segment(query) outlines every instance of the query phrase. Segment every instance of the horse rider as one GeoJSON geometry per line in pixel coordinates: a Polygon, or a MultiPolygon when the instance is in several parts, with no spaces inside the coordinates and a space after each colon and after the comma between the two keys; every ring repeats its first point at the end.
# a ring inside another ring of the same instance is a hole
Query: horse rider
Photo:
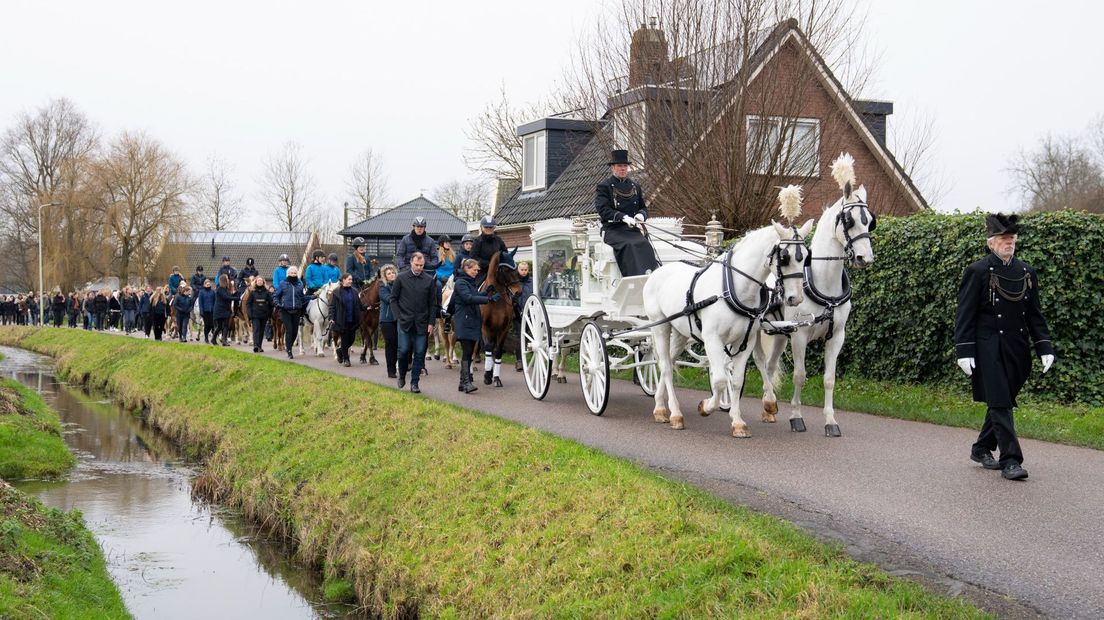
{"type": "Polygon", "coordinates": [[[646,274],[659,266],[655,251],[641,229],[647,218],[646,204],[640,184],[628,177],[630,163],[627,150],[612,150],[610,164],[611,176],[596,185],[594,206],[601,219],[603,241],[613,248],[616,261],[622,276],[626,277],[646,274]]]}
{"type": "Polygon", "coordinates": [[[272,282],[274,289],[278,289],[280,285],[286,278],[289,265],[289,258],[287,254],[281,254],[278,259],[278,264],[273,273],[272,282]]]}
{"type": "Polygon", "coordinates": [[[304,283],[306,290],[306,295],[311,298],[317,290],[323,287],[326,283],[327,271],[323,261],[325,257],[325,253],[320,249],[316,249],[313,253],[312,263],[307,266],[304,275],[304,283]]]}
{"type": "Polygon", "coordinates": [[[175,294],[177,288],[184,279],[180,272],[179,266],[174,265],[172,268],[172,273],[168,279],[168,285],[171,294],[175,294]]]}
{"type": "Polygon", "coordinates": [[[228,282],[236,284],[238,279],[237,276],[237,270],[232,267],[229,256],[222,256],[222,265],[216,275],[215,281],[216,287],[220,280],[220,276],[227,274],[228,282]]]}
{"type": "Polygon", "coordinates": [[[236,280],[238,289],[244,291],[248,283],[251,282],[250,278],[257,276],[259,273],[255,266],[253,257],[246,258],[246,267],[239,272],[236,280]]]}
{"type": "Polygon", "coordinates": [[[191,288],[197,292],[203,287],[204,282],[207,278],[204,274],[204,269],[202,265],[197,265],[194,273],[190,280],[191,288]]]}
{"type": "Polygon", "coordinates": [[[412,231],[401,239],[396,250],[396,265],[400,272],[410,267],[410,260],[416,251],[422,253],[425,260],[424,269],[433,275],[438,265],[438,260],[435,243],[427,233],[427,222],[424,216],[416,216],[412,222],[412,231]]]}
{"type": "Polygon", "coordinates": [[[957,363],[972,380],[974,401],[986,403],[988,409],[981,431],[971,450],[971,459],[987,469],[1000,469],[1005,479],[1020,480],[1028,478],[1028,472],[1022,467],[1023,455],[1014,429],[1013,414],[1017,395],[1031,372],[1031,344],[1040,357],[1044,374],[1049,370],[1055,358],[1047,323],[1041,311],[1037,273],[1033,267],[1014,257],[1015,247],[1021,227],[1016,215],[995,214],[987,216],[988,247],[990,254],[965,268],[959,290],[954,334],[957,363]],[[999,462],[991,453],[999,447],[999,462]]]}
{"type": "Polygon", "coordinates": [[[437,287],[434,275],[425,268],[426,258],[421,252],[415,252],[410,258],[410,268],[401,271],[391,287],[390,308],[397,322],[398,350],[398,372],[397,385],[401,389],[405,386],[406,374],[412,355],[410,392],[419,393],[419,380],[424,365],[428,338],[432,333],[437,314],[437,287]]]}
{"type": "Polygon", "coordinates": [[[479,264],[480,270],[476,280],[477,286],[481,286],[486,277],[489,264],[494,256],[507,251],[507,247],[504,241],[495,232],[497,224],[494,218],[488,215],[483,217],[480,222],[480,234],[474,240],[470,254],[479,264]]]}
{"type": "Polygon", "coordinates": [[[453,273],[458,273],[461,269],[462,261],[472,257],[471,253],[474,243],[474,237],[468,233],[462,236],[461,244],[461,248],[457,253],[453,268],[453,273]]]}
{"type": "Polygon", "coordinates": [[[345,273],[349,273],[353,275],[355,285],[359,288],[363,288],[371,281],[373,276],[370,263],[365,255],[366,246],[365,241],[362,237],[355,237],[352,242],[353,252],[346,258],[345,265],[345,273]]]}
{"type": "Polygon", "coordinates": [[[339,258],[336,253],[330,253],[327,258],[327,263],[325,266],[327,283],[338,283],[342,278],[342,273],[338,264],[339,258]]]}

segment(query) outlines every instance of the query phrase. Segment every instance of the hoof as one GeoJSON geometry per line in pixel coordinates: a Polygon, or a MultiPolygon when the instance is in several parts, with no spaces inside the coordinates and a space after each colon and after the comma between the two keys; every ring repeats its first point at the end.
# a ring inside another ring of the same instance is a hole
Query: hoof
{"type": "Polygon", "coordinates": [[[707,417],[712,413],[705,409],[704,405],[705,401],[699,401],[697,408],[699,414],[703,417],[707,417]]]}
{"type": "Polygon", "coordinates": [[[683,418],[680,414],[680,416],[670,416],[670,427],[675,430],[683,430],[684,428],[683,418]]]}
{"type": "Polygon", "coordinates": [[[484,371],[483,383],[486,385],[491,385],[493,379],[492,375],[492,371],[484,371]]]}
{"type": "Polygon", "coordinates": [[[806,427],[803,418],[791,418],[790,420],[791,432],[806,432],[806,427]]]}
{"type": "Polygon", "coordinates": [[[493,383],[494,387],[503,387],[503,383],[499,377],[494,377],[493,379],[493,383]]]}
{"type": "Polygon", "coordinates": [[[778,412],[778,408],[777,401],[765,401],[763,404],[764,410],[762,416],[762,421],[768,423],[776,423],[776,415],[778,412]]]}
{"type": "Polygon", "coordinates": [[[825,424],[825,437],[841,437],[841,432],[838,424],[825,424]]]}
{"type": "Polygon", "coordinates": [[[557,378],[557,382],[562,384],[566,384],[568,379],[564,376],[558,376],[557,378]]]}
{"type": "Polygon", "coordinates": [[[660,423],[666,423],[670,422],[669,413],[667,409],[663,408],[657,408],[653,410],[653,415],[655,422],[660,423]]]}
{"type": "Polygon", "coordinates": [[[769,411],[764,411],[761,415],[761,421],[765,423],[775,423],[776,421],[775,413],[767,412],[769,411]]]}
{"type": "Polygon", "coordinates": [[[374,358],[373,358],[369,360],[369,364],[372,365],[378,366],[379,364],[379,362],[374,358]]]}
{"type": "Polygon", "coordinates": [[[738,438],[750,438],[751,434],[746,424],[744,423],[733,423],[732,426],[732,436],[738,438]]]}

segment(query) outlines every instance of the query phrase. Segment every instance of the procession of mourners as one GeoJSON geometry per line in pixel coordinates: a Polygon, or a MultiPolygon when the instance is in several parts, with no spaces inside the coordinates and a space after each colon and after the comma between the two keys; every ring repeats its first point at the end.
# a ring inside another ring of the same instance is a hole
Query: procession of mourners
{"type": "MultiPolygon", "coordinates": [[[[365,238],[355,237],[342,269],[338,254],[315,250],[298,266],[281,253],[267,279],[250,256],[239,269],[227,255],[211,277],[200,264],[189,277],[173,265],[164,285],[52,293],[0,295],[0,323],[80,328],[220,346],[251,345],[253,353],[278,352],[293,360],[296,343],[302,355],[309,339],[318,355],[331,345],[337,363],[349,368],[359,338],[361,363],[376,365],[375,350],[382,347],[386,376],[399,388],[419,394],[430,361],[443,360],[447,370],[459,366],[457,390],[469,394],[478,390],[472,366],[483,361],[482,385],[501,387],[504,352],[514,353],[516,372],[522,372],[523,313],[534,289],[532,265],[515,259],[490,215],[479,220],[478,230],[455,241],[448,235],[434,235],[425,216],[415,214],[388,264],[367,256],[365,238]]],[[[966,267],[959,289],[954,341],[958,365],[972,379],[974,400],[986,403],[988,412],[969,459],[1014,481],[1028,478],[1012,418],[1017,396],[1031,370],[1032,347],[1047,372],[1056,358],[1040,303],[1041,285],[1034,269],[1013,256],[1021,226],[1017,217],[998,214],[988,216],[986,257],[966,267]]],[[[799,271],[811,221],[798,228],[800,189],[792,185],[779,193],[787,226],[776,224],[762,239],[776,243],[764,271],[777,261],[778,293],[784,293],[790,278],[802,278],[809,301],[796,294],[786,298],[786,307],[811,303],[808,312],[832,309],[828,323],[795,323],[783,336],[792,343],[802,379],[804,342],[843,333],[850,307],[849,290],[836,297],[819,292],[813,280],[840,281],[845,266],[866,267],[874,261],[870,242],[876,219],[866,202],[865,189],[856,185],[851,156],[843,154],[831,168],[844,197],[824,211],[812,246],[840,258],[799,271]],[[797,264],[788,265],[789,252],[796,247],[797,264]]],[[[610,176],[595,186],[593,211],[621,278],[646,277],[651,331],[659,355],[664,355],[667,329],[691,329],[690,335],[708,338],[711,322],[699,316],[718,296],[693,299],[695,282],[718,261],[706,256],[700,269],[684,261],[663,264],[647,232],[650,225],[643,187],[628,175],[632,163],[626,150],[614,150],[608,163],[610,176]],[[675,295],[648,293],[666,280],[674,282],[675,295]],[[682,317],[698,317],[695,335],[692,321],[673,322],[682,317]]],[[[542,263],[538,301],[555,303],[572,280],[565,271],[569,257],[561,251],[542,263]]],[[[655,419],[680,429],[683,423],[669,382],[665,390],[662,376],[656,393],[655,419]]],[[[763,337],[765,369],[776,369],[784,345],[775,334],[763,337]]],[[[773,422],[777,406],[772,385],[764,384],[764,422],[773,422]]],[[[749,326],[740,332],[746,344],[756,318],[750,308],[734,307],[749,326]]],[[[841,436],[833,411],[826,405],[826,435],[841,436]]],[[[750,436],[736,409],[733,414],[733,436],[750,436]]],[[[843,344],[839,334],[825,353],[831,362],[843,344]]],[[[805,431],[799,409],[795,408],[791,430],[805,431]]],[[[795,377],[795,404],[802,384],[795,377]]],[[[716,388],[710,407],[720,401],[716,388]]],[[[736,260],[730,248],[724,261],[736,260]]]]}

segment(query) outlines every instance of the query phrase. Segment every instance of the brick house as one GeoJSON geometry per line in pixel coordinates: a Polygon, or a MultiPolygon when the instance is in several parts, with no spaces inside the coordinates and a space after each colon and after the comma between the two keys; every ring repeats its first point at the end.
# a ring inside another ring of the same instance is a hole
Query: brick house
{"type": "MultiPolygon", "coordinates": [[[[500,234],[509,245],[528,245],[531,224],[542,220],[592,214],[594,186],[610,174],[606,164],[611,148],[629,148],[635,161],[650,154],[663,119],[657,112],[673,105],[693,105],[704,100],[717,117],[704,126],[693,147],[673,154],[664,164],[631,172],[642,182],[652,215],[684,216],[691,223],[704,224],[712,210],[724,221],[732,221],[740,214],[747,226],[765,225],[779,186],[791,183],[803,185],[807,217],[838,200],[840,191],[826,170],[841,151],[853,155],[860,183],[866,186],[871,207],[879,214],[905,215],[929,208],[923,197],[886,146],[886,118],[894,110],[891,102],[853,100],[792,19],[757,34],[746,62],[736,62],[735,76],[726,89],[706,82],[705,87],[665,83],[649,74],[649,68],[665,64],[689,75],[702,60],[695,55],[668,61],[662,31],[645,25],[634,33],[629,55],[629,75],[608,99],[607,113],[599,120],[544,118],[518,127],[525,148],[522,185],[496,212],[500,234]],[[703,208],[703,200],[692,195],[692,179],[710,175],[723,180],[729,172],[713,160],[718,147],[724,148],[746,172],[743,193],[733,200],[703,208]],[[803,79],[800,96],[784,98],[779,84],[797,83],[803,79]],[[764,206],[753,216],[733,212],[753,202],[764,206]],[[779,135],[791,137],[780,145],[779,135]]],[[[716,48],[709,53],[734,53],[716,48]]]]}

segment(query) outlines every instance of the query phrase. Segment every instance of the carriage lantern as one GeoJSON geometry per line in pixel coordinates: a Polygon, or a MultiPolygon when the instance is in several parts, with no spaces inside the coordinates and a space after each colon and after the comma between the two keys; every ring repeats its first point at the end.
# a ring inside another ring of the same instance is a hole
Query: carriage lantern
{"type": "Polygon", "coordinates": [[[711,219],[705,227],[705,243],[710,256],[714,256],[718,254],[723,240],[723,228],[721,223],[717,220],[714,211],[711,215],[711,219]]]}
{"type": "Polygon", "coordinates": [[[572,225],[572,239],[574,254],[581,256],[586,252],[588,241],[588,233],[586,223],[582,218],[574,218],[572,225]]]}

